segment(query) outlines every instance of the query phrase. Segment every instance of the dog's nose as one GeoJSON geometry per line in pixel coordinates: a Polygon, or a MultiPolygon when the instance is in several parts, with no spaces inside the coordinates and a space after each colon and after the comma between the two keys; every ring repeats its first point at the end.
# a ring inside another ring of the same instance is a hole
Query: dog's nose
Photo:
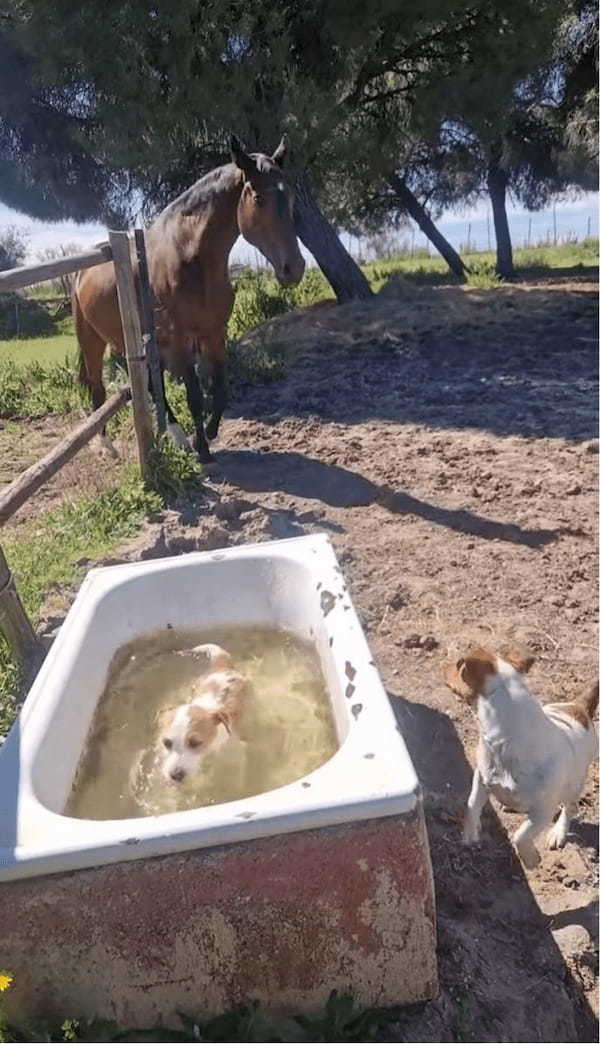
{"type": "Polygon", "coordinates": [[[171,778],[175,781],[180,781],[184,779],[185,774],[184,770],[180,768],[172,769],[169,774],[171,778]]]}

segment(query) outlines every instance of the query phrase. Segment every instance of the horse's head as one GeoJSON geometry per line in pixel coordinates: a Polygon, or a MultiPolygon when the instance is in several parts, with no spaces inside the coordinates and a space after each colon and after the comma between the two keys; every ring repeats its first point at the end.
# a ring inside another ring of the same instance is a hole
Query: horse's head
{"type": "Polygon", "coordinates": [[[293,192],[281,173],[287,149],[284,139],[271,157],[258,153],[247,154],[236,138],[231,139],[232,160],[242,172],[244,180],[238,206],[238,225],[241,235],[259,250],[272,265],[279,283],[285,286],[297,284],[302,279],[305,263],[298,246],[293,219],[293,192]]]}

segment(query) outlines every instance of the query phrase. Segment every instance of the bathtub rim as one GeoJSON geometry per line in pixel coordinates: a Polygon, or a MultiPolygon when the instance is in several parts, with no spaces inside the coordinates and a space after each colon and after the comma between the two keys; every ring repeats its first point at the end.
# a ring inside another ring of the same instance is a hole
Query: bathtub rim
{"type": "Polygon", "coordinates": [[[33,791],[31,775],[32,760],[48,726],[49,708],[44,716],[34,714],[45,685],[70,642],[82,638],[96,607],[105,594],[143,569],[146,574],[235,557],[272,557],[278,553],[307,565],[306,553],[319,555],[319,571],[343,584],[343,576],[327,533],[144,561],[94,568],[88,572],[22,708],[21,713],[0,751],[0,794],[5,780],[10,781],[10,765],[15,745],[22,777],[18,794],[17,823],[29,818],[47,835],[44,843],[0,846],[0,880],[36,876],[142,858],[151,858],[185,850],[205,848],[303,830],[414,812],[421,799],[419,783],[348,593],[344,593],[344,635],[353,640],[353,656],[358,666],[371,671],[368,684],[374,707],[374,728],[380,729],[375,757],[365,746],[365,728],[353,728],[332,758],[300,780],[256,796],[209,807],[161,815],[117,820],[82,820],[60,814],[42,804],[33,791]],[[344,773],[344,764],[350,764],[353,771],[344,773]]]}

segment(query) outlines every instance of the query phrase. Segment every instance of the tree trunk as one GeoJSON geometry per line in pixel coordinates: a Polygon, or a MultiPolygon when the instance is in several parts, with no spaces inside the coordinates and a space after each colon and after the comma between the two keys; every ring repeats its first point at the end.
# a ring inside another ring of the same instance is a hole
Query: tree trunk
{"type": "Polygon", "coordinates": [[[487,182],[493,213],[496,243],[496,273],[503,278],[512,278],[514,273],[511,238],[506,211],[506,190],[508,178],[505,170],[494,163],[490,163],[487,174],[487,182]]]}
{"type": "Polygon", "coordinates": [[[449,268],[458,278],[463,279],[468,272],[468,269],[457,252],[439,231],[425,210],[401,177],[394,173],[388,176],[388,183],[395,193],[403,210],[405,210],[416,223],[424,234],[432,243],[447,263],[449,268]]]}
{"type": "Polygon", "coordinates": [[[296,184],[295,211],[295,221],[297,234],[304,245],[311,252],[331,286],[339,303],[359,299],[366,300],[372,298],[372,292],[365,276],[343,245],[334,229],[322,213],[306,180],[302,179],[296,184]]]}

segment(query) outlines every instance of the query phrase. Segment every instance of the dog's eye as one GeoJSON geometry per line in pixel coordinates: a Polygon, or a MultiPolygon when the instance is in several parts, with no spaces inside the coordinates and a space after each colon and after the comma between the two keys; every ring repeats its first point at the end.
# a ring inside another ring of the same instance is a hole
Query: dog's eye
{"type": "Polygon", "coordinates": [[[168,738],[164,738],[166,739],[163,739],[163,744],[166,749],[169,750],[172,748],[172,740],[168,738]]]}
{"type": "Polygon", "coordinates": [[[188,747],[192,749],[198,748],[202,745],[202,741],[193,737],[191,737],[188,741],[188,747]]]}

